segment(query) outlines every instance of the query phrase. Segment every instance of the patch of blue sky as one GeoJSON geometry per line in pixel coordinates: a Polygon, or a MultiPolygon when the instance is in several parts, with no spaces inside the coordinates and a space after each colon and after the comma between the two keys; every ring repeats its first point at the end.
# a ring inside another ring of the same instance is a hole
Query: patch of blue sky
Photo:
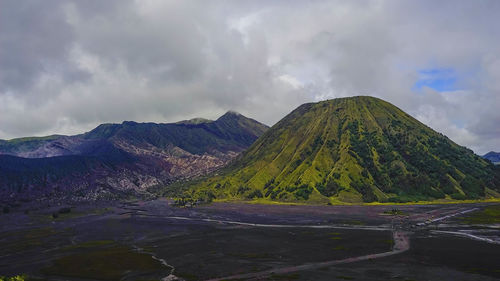
{"type": "Polygon", "coordinates": [[[426,87],[431,88],[439,92],[454,91],[459,90],[457,85],[458,77],[456,71],[450,68],[433,68],[429,69],[418,70],[419,78],[415,83],[412,90],[419,91],[426,87]]]}
{"type": "Polygon", "coordinates": [[[465,120],[457,119],[453,119],[452,122],[454,124],[459,128],[461,129],[466,127],[464,126],[466,125],[464,121],[465,120]]]}

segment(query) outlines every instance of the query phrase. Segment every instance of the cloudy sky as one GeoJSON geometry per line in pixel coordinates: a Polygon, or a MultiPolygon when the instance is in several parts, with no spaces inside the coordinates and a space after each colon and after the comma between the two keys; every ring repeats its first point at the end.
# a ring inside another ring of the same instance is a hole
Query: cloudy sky
{"type": "Polygon", "coordinates": [[[247,1],[89,0],[83,1],[49,0],[0,0],[0,138],[5,139],[32,135],[73,134],[89,130],[101,123],[127,120],[169,122],[196,117],[215,118],[231,109],[271,125],[302,103],[344,96],[369,95],[380,97],[398,106],[428,125],[480,154],[500,147],[500,1],[434,1],[247,1]]]}

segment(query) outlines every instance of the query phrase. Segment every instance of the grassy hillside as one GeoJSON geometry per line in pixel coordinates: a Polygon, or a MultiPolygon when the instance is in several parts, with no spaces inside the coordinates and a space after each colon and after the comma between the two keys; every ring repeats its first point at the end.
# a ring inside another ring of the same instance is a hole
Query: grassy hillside
{"type": "Polygon", "coordinates": [[[193,186],[190,191],[193,196],[205,198],[250,199],[262,198],[281,201],[338,202],[402,202],[445,198],[460,199],[473,199],[499,196],[500,178],[494,166],[469,150],[454,143],[445,136],[434,131],[391,104],[379,99],[370,97],[351,97],[306,104],[299,107],[276,124],[261,137],[235,162],[217,175],[193,186]]]}

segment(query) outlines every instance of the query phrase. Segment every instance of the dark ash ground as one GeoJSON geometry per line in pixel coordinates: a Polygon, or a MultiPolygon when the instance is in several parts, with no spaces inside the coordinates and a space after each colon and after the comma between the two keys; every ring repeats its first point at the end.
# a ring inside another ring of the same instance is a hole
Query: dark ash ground
{"type": "Polygon", "coordinates": [[[62,207],[23,205],[11,209],[11,213],[0,215],[0,275],[26,274],[34,280],[205,280],[241,274],[256,273],[282,268],[299,268],[304,265],[393,251],[393,231],[404,231],[410,242],[410,250],[384,257],[346,263],[332,266],[290,271],[284,274],[263,274],[248,280],[500,280],[500,225],[495,221],[479,224],[466,219],[492,205],[480,204],[378,206],[290,206],[217,203],[190,209],[171,207],[167,199],[123,204],[113,203],[101,203],[73,206],[72,211],[55,219],[50,215],[62,207]],[[395,208],[399,210],[398,215],[383,214],[395,208]]]}

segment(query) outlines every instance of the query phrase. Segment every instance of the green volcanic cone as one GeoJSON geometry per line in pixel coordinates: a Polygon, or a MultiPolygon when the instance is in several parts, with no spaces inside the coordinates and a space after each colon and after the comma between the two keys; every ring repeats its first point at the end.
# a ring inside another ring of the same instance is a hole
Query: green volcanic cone
{"type": "Polygon", "coordinates": [[[475,199],[499,196],[500,177],[492,164],[482,159],[467,148],[457,145],[445,136],[431,129],[393,105],[378,98],[363,96],[359,97],[342,98],[301,105],[271,128],[232,164],[214,176],[192,187],[191,193],[198,197],[207,198],[249,199],[262,198],[279,201],[338,202],[401,202],[447,198],[452,199],[475,199]]]}

